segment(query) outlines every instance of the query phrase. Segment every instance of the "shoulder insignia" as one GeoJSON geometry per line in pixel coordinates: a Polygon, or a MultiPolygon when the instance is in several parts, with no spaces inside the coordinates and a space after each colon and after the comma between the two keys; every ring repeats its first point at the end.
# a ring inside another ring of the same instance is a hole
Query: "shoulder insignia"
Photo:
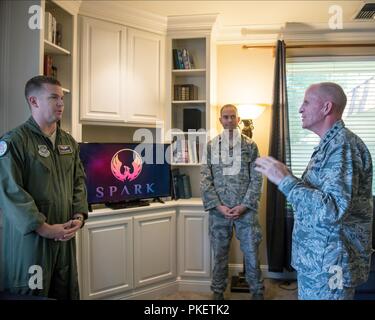
{"type": "Polygon", "coordinates": [[[0,142],[0,157],[2,157],[6,153],[8,149],[8,145],[6,141],[2,140],[0,142]]]}

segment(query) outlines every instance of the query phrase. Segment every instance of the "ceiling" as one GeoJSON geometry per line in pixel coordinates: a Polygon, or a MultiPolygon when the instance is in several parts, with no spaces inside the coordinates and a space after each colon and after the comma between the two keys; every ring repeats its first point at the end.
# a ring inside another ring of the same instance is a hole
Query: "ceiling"
{"type": "Polygon", "coordinates": [[[266,25],[277,25],[287,23],[306,23],[319,24],[328,23],[329,19],[334,13],[329,13],[330,6],[338,5],[342,8],[344,28],[346,23],[353,23],[353,17],[363,5],[365,3],[370,1],[355,0],[347,1],[302,1],[298,0],[290,1],[255,1],[251,0],[245,1],[187,1],[183,0],[175,1],[159,1],[155,0],[141,1],[114,1],[106,0],[107,4],[115,2],[118,6],[121,2],[121,6],[144,10],[164,17],[178,15],[203,14],[218,14],[222,26],[237,26],[266,25]]]}

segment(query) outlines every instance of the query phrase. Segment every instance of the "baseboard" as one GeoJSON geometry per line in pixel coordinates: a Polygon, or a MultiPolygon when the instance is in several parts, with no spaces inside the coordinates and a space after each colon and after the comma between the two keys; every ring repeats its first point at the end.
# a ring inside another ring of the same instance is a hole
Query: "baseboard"
{"type": "Polygon", "coordinates": [[[129,293],[119,296],[112,297],[109,299],[120,300],[155,300],[159,299],[164,296],[170,295],[180,291],[205,292],[210,292],[210,280],[201,280],[181,279],[177,279],[176,281],[159,285],[154,286],[142,289],[135,292],[129,293]]]}
{"type": "Polygon", "coordinates": [[[203,292],[211,292],[210,288],[211,280],[193,280],[181,279],[179,280],[178,281],[178,291],[184,291],[203,292]]]}
{"type": "MultiPolygon", "coordinates": [[[[280,272],[282,273],[272,272],[268,271],[268,265],[261,265],[260,267],[262,272],[263,278],[269,279],[290,280],[296,280],[296,272],[280,272]]],[[[238,275],[239,272],[243,272],[243,264],[229,264],[229,278],[230,280],[233,275],[238,275]]]]}
{"type": "MultiPolygon", "coordinates": [[[[174,294],[180,291],[201,292],[206,293],[210,292],[211,279],[203,279],[199,280],[195,279],[184,279],[178,278],[174,281],[160,284],[138,289],[136,291],[129,293],[125,293],[121,295],[112,296],[107,299],[122,300],[156,300],[168,295],[174,294]]],[[[268,265],[261,265],[261,270],[264,278],[286,280],[294,280],[296,276],[295,272],[289,272],[277,273],[268,271],[268,265]]],[[[229,279],[243,271],[243,264],[229,264],[229,279]]]]}
{"type": "Polygon", "coordinates": [[[154,286],[150,287],[152,288],[148,288],[137,290],[137,291],[130,294],[124,295],[121,297],[113,297],[110,299],[118,300],[116,299],[125,300],[156,300],[161,298],[161,297],[173,294],[179,291],[179,287],[177,279],[176,281],[175,281],[154,286]]]}

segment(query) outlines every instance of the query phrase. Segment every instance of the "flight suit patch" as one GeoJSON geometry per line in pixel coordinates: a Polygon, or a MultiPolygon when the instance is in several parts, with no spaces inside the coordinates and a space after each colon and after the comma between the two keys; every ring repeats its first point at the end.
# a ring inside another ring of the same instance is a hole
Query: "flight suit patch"
{"type": "Polygon", "coordinates": [[[61,155],[66,154],[72,154],[73,152],[73,150],[71,146],[69,145],[58,145],[58,148],[59,152],[61,155]]]}
{"type": "Polygon", "coordinates": [[[0,157],[4,155],[6,154],[4,153],[6,153],[8,149],[8,145],[7,145],[6,141],[2,141],[4,140],[0,141],[0,157]]]}
{"type": "Polygon", "coordinates": [[[46,145],[38,145],[38,152],[41,156],[46,158],[46,157],[50,156],[50,152],[47,147],[46,145]]]}

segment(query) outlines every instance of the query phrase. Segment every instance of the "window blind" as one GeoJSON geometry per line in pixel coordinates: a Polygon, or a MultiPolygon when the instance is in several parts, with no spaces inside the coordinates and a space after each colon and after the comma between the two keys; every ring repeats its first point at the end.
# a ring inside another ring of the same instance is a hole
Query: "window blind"
{"type": "MultiPolygon", "coordinates": [[[[287,85],[289,112],[289,125],[291,144],[291,159],[293,174],[300,178],[307,165],[313,151],[313,148],[318,145],[320,139],[316,134],[301,127],[301,119],[298,111],[303,101],[305,91],[311,84],[326,81],[338,83],[344,90],[347,96],[348,101],[343,115],[343,119],[346,126],[360,137],[367,146],[371,154],[374,168],[375,166],[375,58],[338,58],[333,59],[321,57],[317,59],[292,59],[287,61],[287,85]]],[[[373,181],[372,191],[375,195],[375,181],[373,181]]]]}

